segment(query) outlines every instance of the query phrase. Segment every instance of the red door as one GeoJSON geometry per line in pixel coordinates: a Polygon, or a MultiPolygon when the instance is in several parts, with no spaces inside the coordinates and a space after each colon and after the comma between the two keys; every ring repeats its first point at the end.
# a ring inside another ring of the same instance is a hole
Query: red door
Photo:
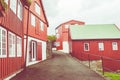
{"type": "Polygon", "coordinates": [[[42,60],[42,43],[41,42],[37,42],[37,60],[42,60]]]}

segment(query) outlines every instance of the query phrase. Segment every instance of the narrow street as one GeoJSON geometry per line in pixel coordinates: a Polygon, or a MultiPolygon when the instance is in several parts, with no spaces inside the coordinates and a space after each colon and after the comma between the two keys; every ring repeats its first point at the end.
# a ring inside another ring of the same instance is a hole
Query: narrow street
{"type": "Polygon", "coordinates": [[[77,61],[68,54],[64,54],[59,52],[55,52],[52,59],[47,60],[42,62],[29,67],[27,69],[23,71],[15,77],[10,80],[104,80],[104,78],[103,78],[97,74],[93,71],[91,70],[87,67],[77,61]]]}

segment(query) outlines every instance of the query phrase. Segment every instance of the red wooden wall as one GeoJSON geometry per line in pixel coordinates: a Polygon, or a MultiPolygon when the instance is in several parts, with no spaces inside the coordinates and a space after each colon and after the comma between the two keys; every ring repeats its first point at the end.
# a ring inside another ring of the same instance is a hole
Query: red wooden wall
{"type": "Polygon", "coordinates": [[[72,48],[69,49],[72,49],[71,55],[81,60],[89,60],[88,56],[89,53],[90,54],[92,55],[89,56],[90,58],[90,60],[99,60],[100,58],[100,56],[112,58],[114,60],[107,59],[103,59],[104,63],[104,65],[103,66],[111,69],[112,70],[116,70],[120,69],[120,64],[119,66],[120,62],[120,61],[119,62],[113,61],[115,60],[120,60],[120,44],[120,40],[116,40],[118,39],[114,40],[78,40],[72,41],[72,48]],[[99,51],[98,46],[98,42],[103,42],[104,44],[104,51],[99,51]],[[118,50],[114,51],[112,49],[112,42],[117,42],[118,44],[118,50]],[[85,42],[89,43],[89,45],[90,51],[84,51],[84,44],[85,42]],[[93,56],[95,55],[99,55],[99,57],[97,56],[93,56]],[[116,65],[118,66],[113,66],[112,64],[116,65]],[[88,53],[87,55],[86,53],[87,53],[88,53]]]}
{"type": "MultiPolygon", "coordinates": [[[[22,41],[22,57],[8,57],[8,53],[6,58],[0,58],[0,80],[1,80],[6,77],[10,75],[23,68],[24,62],[24,55],[23,57],[24,53],[23,55],[24,50],[23,46],[24,44],[22,41]]],[[[0,16],[0,25],[6,29],[8,34],[8,31],[12,32],[17,35],[21,37],[23,42],[23,28],[22,21],[19,20],[17,16],[18,15],[16,15],[9,9],[8,9],[5,16],[3,17],[4,16],[0,16]]],[[[7,53],[8,51],[8,46],[7,48],[7,53]]]]}
{"type": "Polygon", "coordinates": [[[119,57],[120,53],[120,40],[80,40],[76,41],[72,41],[72,51],[73,55],[78,56],[82,53],[89,53],[93,54],[100,55],[113,58],[116,59],[120,59],[120,55],[119,57]],[[99,51],[98,48],[98,42],[103,42],[104,44],[104,51],[99,51]],[[112,42],[118,42],[118,50],[114,51],[112,49],[112,42]],[[90,47],[90,51],[84,51],[84,43],[87,42],[88,42],[90,47]]]}
{"type": "MultiPolygon", "coordinates": [[[[28,27],[29,25],[28,31],[28,35],[35,38],[45,41],[47,41],[47,31],[48,23],[46,21],[44,14],[43,8],[41,7],[43,7],[42,4],[41,0],[33,0],[33,2],[31,6],[30,5],[30,9],[29,14],[30,12],[29,17],[29,23],[28,27]],[[36,22],[36,26],[35,27],[31,25],[31,15],[32,13],[35,17],[36,22]],[[35,3],[36,3],[40,6],[41,10],[40,13],[41,11],[40,15],[37,14],[35,10],[35,3]],[[40,22],[41,20],[44,24],[44,30],[43,32],[40,28],[40,22]]],[[[27,25],[26,27],[28,14],[28,9],[26,9],[28,8],[24,9],[24,24],[23,22],[24,28],[24,34],[26,34],[27,25]]]]}

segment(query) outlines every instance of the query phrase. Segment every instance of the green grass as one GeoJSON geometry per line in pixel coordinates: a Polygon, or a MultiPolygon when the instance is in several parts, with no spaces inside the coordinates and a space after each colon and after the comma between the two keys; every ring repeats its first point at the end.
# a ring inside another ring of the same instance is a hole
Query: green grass
{"type": "Polygon", "coordinates": [[[120,74],[115,73],[105,72],[105,76],[108,77],[112,78],[110,79],[113,80],[120,80],[120,74]]]}

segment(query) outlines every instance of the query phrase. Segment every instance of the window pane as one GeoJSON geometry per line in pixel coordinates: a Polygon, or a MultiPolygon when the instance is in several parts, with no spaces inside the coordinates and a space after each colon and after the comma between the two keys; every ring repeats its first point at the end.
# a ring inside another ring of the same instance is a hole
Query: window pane
{"type": "Polygon", "coordinates": [[[7,48],[6,44],[7,44],[6,38],[7,34],[6,36],[6,30],[0,27],[0,57],[6,57],[7,55],[7,48]]]}
{"type": "Polygon", "coordinates": [[[31,26],[32,24],[35,28],[35,17],[32,13],[31,15],[31,26]]]}
{"type": "Polygon", "coordinates": [[[22,39],[19,37],[17,37],[17,57],[21,57],[22,55],[22,39]]]}
{"type": "Polygon", "coordinates": [[[44,24],[41,20],[40,22],[40,27],[43,32],[44,30],[44,24]]]}
{"type": "Polygon", "coordinates": [[[84,43],[84,51],[89,51],[89,43],[84,43]]]}
{"type": "Polygon", "coordinates": [[[69,25],[65,25],[65,28],[69,28],[69,25]]]}
{"type": "Polygon", "coordinates": [[[10,7],[12,11],[16,14],[16,8],[17,0],[10,0],[10,7]]]}
{"type": "Polygon", "coordinates": [[[99,51],[103,51],[104,49],[104,43],[100,42],[99,44],[98,42],[99,51]]]}
{"type": "Polygon", "coordinates": [[[117,42],[112,42],[112,49],[114,50],[118,50],[118,46],[117,42]]]}
{"type": "Polygon", "coordinates": [[[22,5],[20,1],[20,0],[18,2],[18,17],[21,21],[22,19],[22,5]]]}
{"type": "Polygon", "coordinates": [[[40,7],[36,2],[35,4],[35,9],[36,13],[40,15],[40,7]]]}
{"type": "Polygon", "coordinates": [[[8,45],[9,43],[9,57],[15,57],[15,51],[16,47],[15,49],[16,45],[15,47],[16,43],[16,38],[15,34],[14,34],[10,32],[9,31],[8,41],[9,39],[8,43],[9,41],[8,45]]]}

